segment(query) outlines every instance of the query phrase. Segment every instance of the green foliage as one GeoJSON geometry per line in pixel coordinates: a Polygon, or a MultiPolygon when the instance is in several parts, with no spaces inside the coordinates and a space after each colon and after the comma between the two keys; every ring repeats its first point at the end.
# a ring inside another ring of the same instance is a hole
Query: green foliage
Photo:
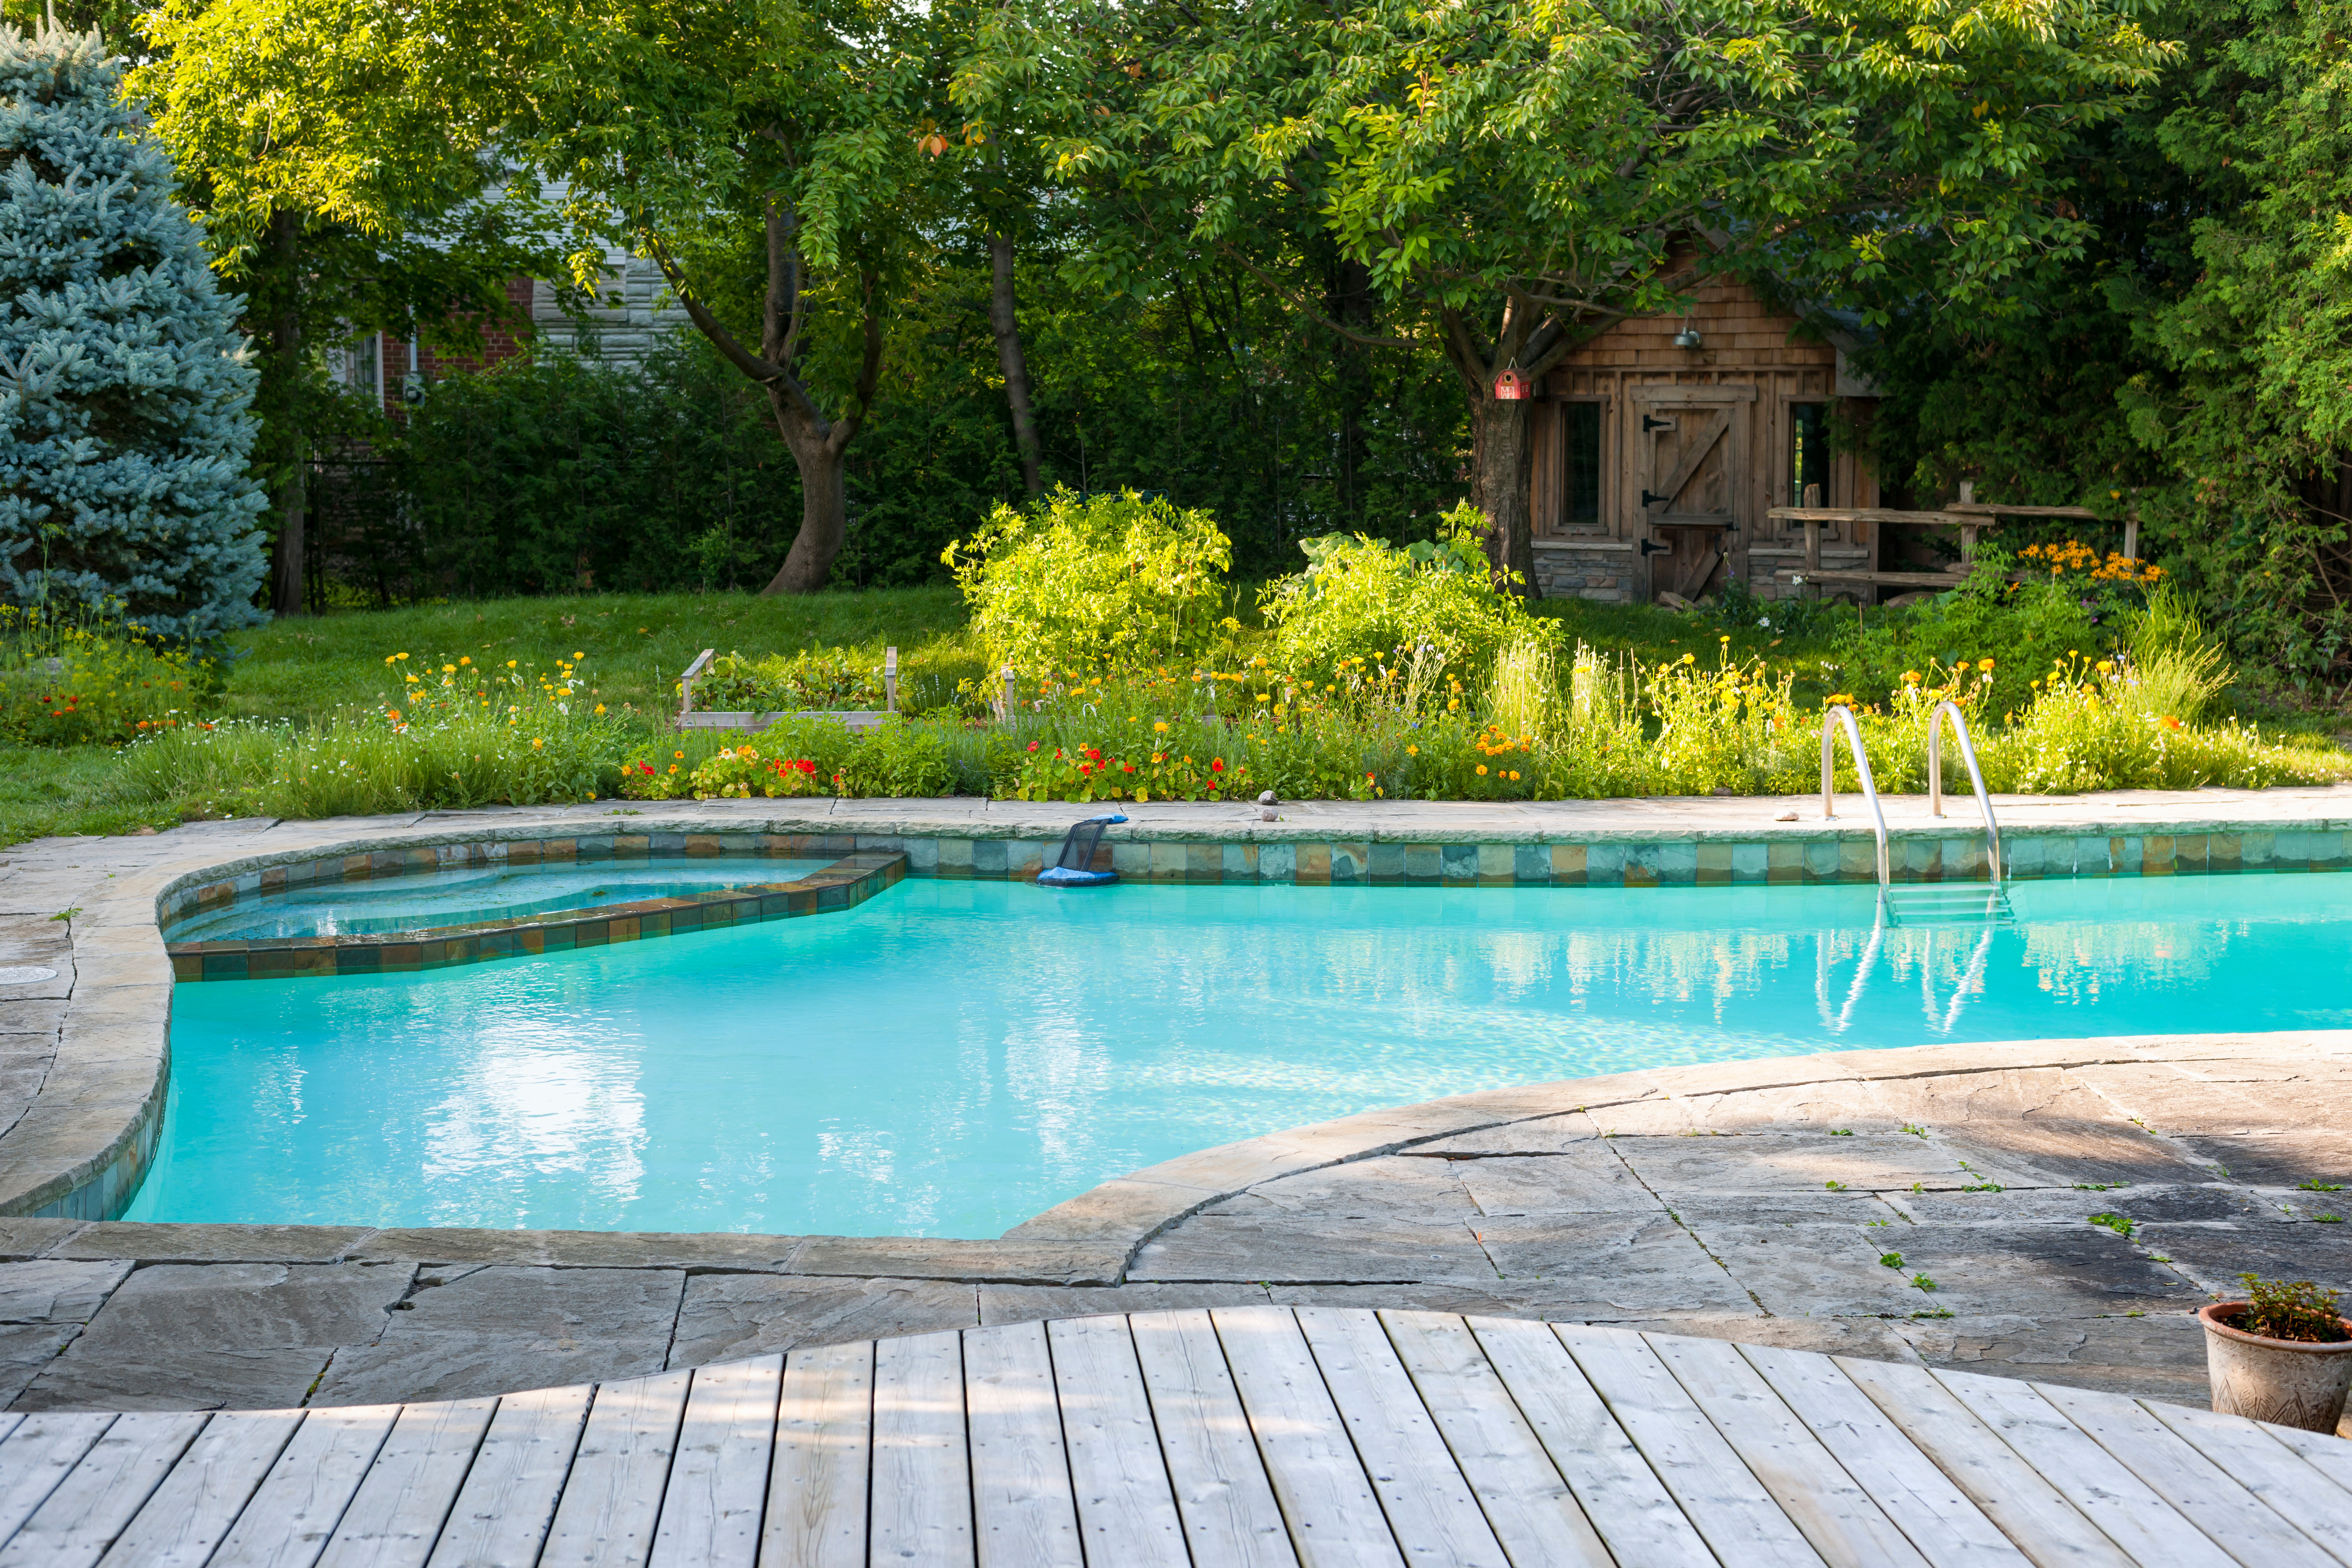
{"type": "Polygon", "coordinates": [[[2338,1312],[2339,1291],[2321,1289],[2310,1281],[2263,1280],[2250,1271],[2238,1276],[2246,1285],[2249,1303],[2232,1326],[2259,1336],[2289,1342],[2335,1343],[2352,1338],[2338,1312]]]}
{"type": "MultiPolygon", "coordinates": [[[[2352,438],[2352,314],[2342,283],[2347,257],[2341,216],[2352,195],[2352,74],[2340,42],[2352,23],[2345,0],[2165,0],[2148,25],[2181,45],[2155,84],[2118,119],[2080,131],[2063,162],[2084,243],[2023,273],[2005,310],[1966,312],[1898,307],[1867,367],[1887,394],[1874,426],[1881,474],[1895,500],[1927,504],[1973,476],[1979,500],[2088,504],[2114,521],[2137,513],[2146,550],[2159,558],[2251,674],[2338,700],[2352,666],[2352,559],[2342,457],[2352,438]]],[[[2058,524],[2005,530],[2015,542],[2056,536],[2058,524]]]]}
{"type": "Polygon", "coordinates": [[[799,505],[798,479],[774,443],[766,400],[706,348],[680,340],[661,350],[641,370],[550,351],[438,381],[386,447],[407,526],[388,539],[331,540],[359,581],[393,584],[401,598],[420,598],[454,591],[476,597],[595,589],[643,592],[751,588],[764,584],[790,540],[799,505]]]}
{"type": "Polygon", "coordinates": [[[1979,570],[1959,587],[1916,606],[1843,622],[1825,663],[1842,689],[1871,697],[1900,689],[1906,675],[1990,662],[1991,686],[1985,710],[1998,717],[2022,712],[2032,696],[2032,682],[2056,661],[2079,654],[2104,655],[2123,633],[2134,594],[2110,584],[2054,577],[2009,582],[2010,557],[1988,545],[1980,550],[1979,570]]]}
{"type": "Polygon", "coordinates": [[[249,412],[256,379],[234,327],[236,301],[217,292],[199,230],[174,200],[172,161],[134,110],[116,100],[121,72],[98,37],[46,28],[32,36],[0,29],[0,603],[48,606],[120,607],[160,637],[203,644],[260,618],[249,602],[263,568],[254,521],[266,503],[246,469],[256,429],[249,412]]]}
{"type": "Polygon", "coordinates": [[[1400,668],[1422,651],[1466,686],[1484,682],[1499,650],[1509,642],[1557,647],[1557,623],[1530,616],[1522,599],[1496,590],[1485,571],[1457,571],[1453,556],[1433,549],[1423,560],[1376,539],[1331,535],[1302,542],[1310,563],[1305,572],[1270,583],[1262,595],[1261,610],[1275,637],[1277,661],[1285,668],[1311,679],[1330,679],[1343,662],[1372,658],[1400,668]]]}
{"type": "Polygon", "coordinates": [[[1001,505],[981,530],[943,554],[971,605],[972,632],[994,657],[1029,672],[1128,668],[1187,662],[1206,652],[1217,636],[1232,544],[1206,513],[1128,492],[1083,496],[1063,486],[1025,510],[1001,505]]]}

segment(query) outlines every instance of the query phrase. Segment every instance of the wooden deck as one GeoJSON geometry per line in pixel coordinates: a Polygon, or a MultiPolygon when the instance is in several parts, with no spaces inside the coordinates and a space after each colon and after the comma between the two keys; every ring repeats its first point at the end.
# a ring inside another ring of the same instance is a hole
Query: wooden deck
{"type": "Polygon", "coordinates": [[[1078,1319],[854,1343],[614,1383],[443,1404],[229,1414],[56,1414],[0,1416],[0,1568],[93,1564],[576,1568],[588,1564],[971,1565],[979,1568],[1218,1568],[1227,1565],[1819,1565],[2149,1564],[2259,1568],[2352,1563],[2352,1443],[2117,1395],[1706,1340],[1420,1312],[1250,1308],[1078,1319]]]}

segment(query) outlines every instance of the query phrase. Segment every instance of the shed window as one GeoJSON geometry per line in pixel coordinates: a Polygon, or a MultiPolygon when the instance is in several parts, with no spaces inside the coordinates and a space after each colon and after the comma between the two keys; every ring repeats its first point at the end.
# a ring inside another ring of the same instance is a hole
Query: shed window
{"type": "Polygon", "coordinates": [[[1835,504],[1832,499],[1830,453],[1827,437],[1827,405],[1822,403],[1798,403],[1790,405],[1790,504],[1828,506],[1835,504]],[[1819,494],[1809,502],[1806,492],[1809,486],[1819,486],[1819,494]]]}
{"type": "Polygon", "coordinates": [[[1564,462],[1561,522],[1568,529],[1598,529],[1601,518],[1601,405],[1596,402],[1572,402],[1562,405],[1564,462]]]}

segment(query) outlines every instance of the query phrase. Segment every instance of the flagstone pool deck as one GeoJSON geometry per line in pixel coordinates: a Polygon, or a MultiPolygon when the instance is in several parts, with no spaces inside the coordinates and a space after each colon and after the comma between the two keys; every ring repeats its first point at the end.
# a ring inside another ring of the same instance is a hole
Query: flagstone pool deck
{"type": "MultiPolygon", "coordinates": [[[[1190,1155],[1108,1184],[992,1241],[127,1224],[107,1220],[135,1186],[160,1110],[173,974],[156,912],[174,894],[331,857],[389,869],[436,844],[579,844],[618,834],[715,844],[733,837],[1038,844],[1089,808],[957,802],[723,803],[198,825],[148,837],[40,841],[0,851],[0,1403],[18,1410],[249,1408],[432,1401],[613,1379],[881,1336],[1093,1313],[1271,1303],[1389,1307],[1607,1324],[1987,1371],[2201,1405],[2206,1386],[2195,1310],[2250,1270],[2352,1289],[2352,1030],[1938,1046],[1713,1065],[1515,1089],[1373,1112],[1190,1155]]],[[[1829,844],[1835,873],[1859,831],[1851,796],[1840,822],[1818,824],[1818,801],[1701,800],[1448,807],[1395,803],[1285,807],[1276,824],[1235,806],[1129,807],[1129,843],[1435,847],[1439,870],[1479,871],[1448,845],[1829,844]]],[[[2352,788],[2000,800],[2012,866],[2021,843],[2069,844],[2066,875],[2220,869],[2219,843],[2238,867],[2345,868],[2352,788]]],[[[1964,843],[1968,816],[1927,820],[1924,802],[1889,801],[1898,840],[1964,843]]]]}

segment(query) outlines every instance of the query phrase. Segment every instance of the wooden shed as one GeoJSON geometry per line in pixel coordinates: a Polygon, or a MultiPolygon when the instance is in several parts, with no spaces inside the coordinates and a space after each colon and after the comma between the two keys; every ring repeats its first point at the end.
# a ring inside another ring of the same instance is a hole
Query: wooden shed
{"type": "MultiPolygon", "coordinates": [[[[1625,321],[1598,335],[1545,375],[1531,413],[1530,513],[1536,586],[1543,595],[1647,604],[1668,591],[1694,600],[1735,574],[1762,597],[1789,597],[1800,590],[1778,574],[1801,567],[1808,545],[1801,523],[1767,515],[1772,508],[1874,509],[1880,506],[1876,479],[1864,460],[1829,449],[1827,426],[1839,406],[1854,422],[1867,418],[1874,390],[1847,363],[1853,340],[1832,321],[1803,320],[1770,306],[1745,284],[1722,277],[1694,289],[1685,313],[1625,321]]],[[[1819,567],[1850,572],[1879,569],[1879,524],[1864,518],[1822,522],[1819,567]]]]}

